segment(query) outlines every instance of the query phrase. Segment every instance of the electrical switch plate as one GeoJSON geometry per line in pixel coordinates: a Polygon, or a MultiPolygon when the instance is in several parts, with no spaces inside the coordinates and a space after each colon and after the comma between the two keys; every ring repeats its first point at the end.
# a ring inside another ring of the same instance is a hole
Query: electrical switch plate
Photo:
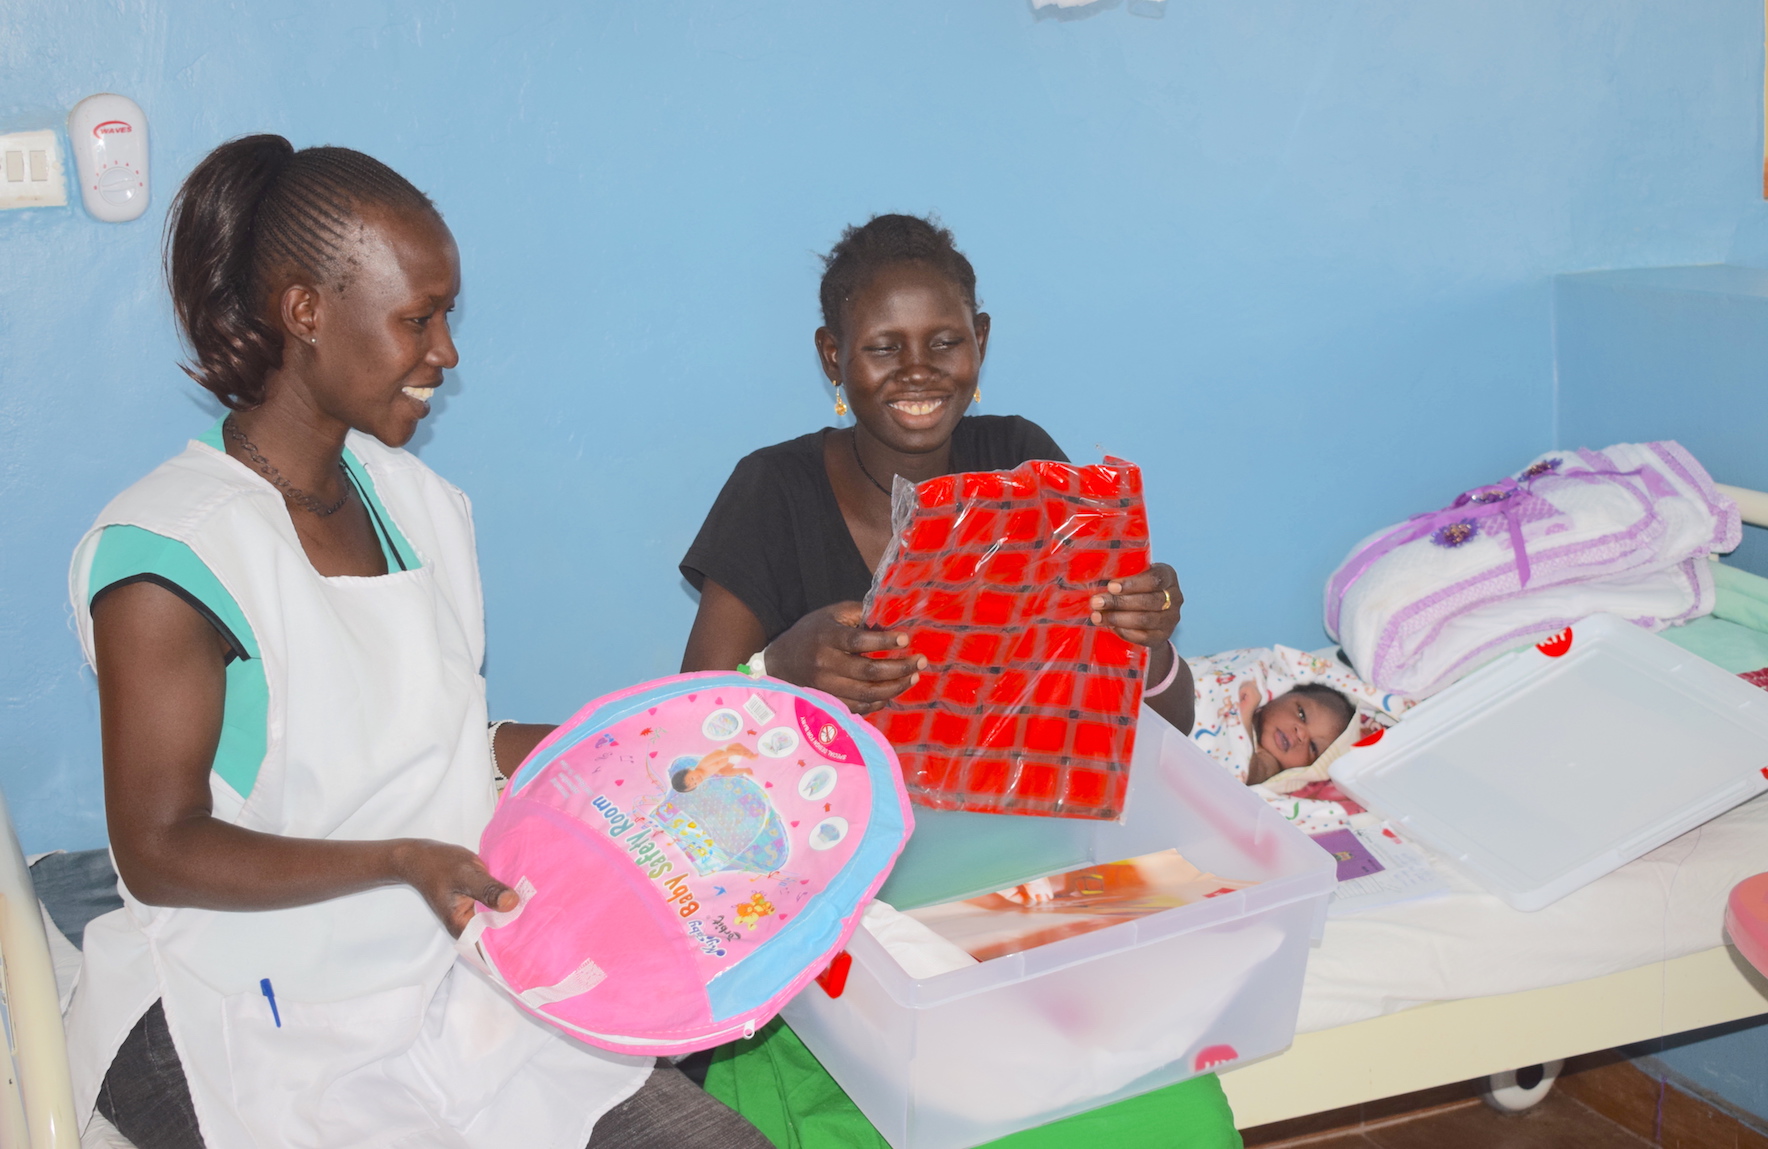
{"type": "Polygon", "coordinates": [[[31,207],[63,206],[67,203],[66,183],[61,149],[57,133],[51,129],[0,135],[0,209],[31,207]]]}

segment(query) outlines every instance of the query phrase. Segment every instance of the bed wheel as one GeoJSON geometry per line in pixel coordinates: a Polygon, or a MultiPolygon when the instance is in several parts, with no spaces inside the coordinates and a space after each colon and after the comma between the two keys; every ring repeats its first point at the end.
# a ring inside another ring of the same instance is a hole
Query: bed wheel
{"type": "Polygon", "coordinates": [[[1563,1065],[1562,1059],[1545,1063],[1493,1074],[1488,1077],[1487,1086],[1482,1096],[1486,1103],[1500,1112],[1517,1113],[1525,1111],[1540,1103],[1550,1091],[1563,1065]]]}

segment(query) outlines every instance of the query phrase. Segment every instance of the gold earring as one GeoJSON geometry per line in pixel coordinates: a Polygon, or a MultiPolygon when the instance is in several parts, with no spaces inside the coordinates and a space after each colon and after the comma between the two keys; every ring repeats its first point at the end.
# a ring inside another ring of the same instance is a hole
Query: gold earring
{"type": "Polygon", "coordinates": [[[973,393],[973,402],[980,404],[982,398],[979,385],[977,386],[973,393]]]}
{"type": "Polygon", "coordinates": [[[849,408],[840,393],[841,384],[837,381],[831,380],[835,391],[834,412],[837,418],[843,417],[848,414],[849,408]]]}

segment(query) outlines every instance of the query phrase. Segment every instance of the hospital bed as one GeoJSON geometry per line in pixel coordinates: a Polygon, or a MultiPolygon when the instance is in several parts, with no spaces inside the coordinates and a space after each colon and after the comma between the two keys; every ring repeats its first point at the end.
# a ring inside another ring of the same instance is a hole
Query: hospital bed
{"type": "MultiPolygon", "coordinates": [[[[1242,1129],[1768,1013],[1768,982],[1724,943],[1721,926],[1726,894],[1739,880],[1768,869],[1768,796],[1764,794],[1538,912],[1521,914],[1451,873],[1449,894],[1329,920],[1321,945],[1310,955],[1296,1040],[1284,1054],[1222,1073],[1222,1082],[1242,1129]]],[[[0,1145],[72,1149],[83,1144],[71,1102],[56,967],[65,987],[78,955],[42,910],[0,794],[0,1017],[9,1053],[0,1094],[0,1145]]],[[[1752,525],[1768,526],[1768,494],[1722,486],[1752,525]]],[[[94,1120],[85,1145],[127,1147],[111,1130],[94,1120]]],[[[1760,634],[1761,663],[1768,667],[1768,634],[1760,634]]]]}
{"type": "MultiPolygon", "coordinates": [[[[1321,944],[1310,957],[1295,1043],[1277,1057],[1223,1073],[1222,1082],[1242,1129],[1767,1014],[1768,982],[1725,944],[1721,925],[1727,893],[1740,880],[1768,869],[1768,799],[1767,795],[1745,804],[1540,911],[1521,914],[1451,873],[1448,895],[1330,920],[1321,944]]],[[[1768,526],[1768,493],[1721,486],[1751,525],[1768,526]]],[[[1730,665],[1736,671],[1768,666],[1768,635],[1715,634],[1734,651],[1747,652],[1752,641],[1763,654],[1756,666],[1730,665]]],[[[1731,624],[1700,619],[1695,625],[1714,629],[1731,624]]]]}
{"type": "Polygon", "coordinates": [[[7,1056],[2,1066],[6,1081],[0,1091],[0,1145],[47,1149],[75,1149],[80,1143],[80,1132],[73,1108],[61,1015],[61,1004],[45,921],[3,797],[0,793],[0,988],[0,1020],[3,1024],[7,1056]]]}

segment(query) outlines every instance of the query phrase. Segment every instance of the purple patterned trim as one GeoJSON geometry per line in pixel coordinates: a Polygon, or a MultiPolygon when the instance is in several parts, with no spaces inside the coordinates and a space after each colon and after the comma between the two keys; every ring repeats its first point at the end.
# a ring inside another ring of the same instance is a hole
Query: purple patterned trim
{"type": "MultiPolygon", "coordinates": [[[[1332,575],[1326,591],[1326,629],[1331,636],[1337,637],[1343,599],[1350,589],[1374,564],[1397,548],[1447,528],[1469,524],[1492,515],[1503,515],[1512,546],[1513,557],[1523,585],[1529,584],[1531,565],[1523,534],[1523,520],[1545,518],[1557,513],[1515,480],[1506,478],[1499,483],[1473,488],[1457,496],[1448,508],[1413,516],[1361,549],[1332,575]]],[[[1456,546],[1471,540],[1471,536],[1455,543],[1439,542],[1440,546],[1456,546]]]]}
{"type": "MultiPolygon", "coordinates": [[[[1544,638],[1576,622],[1576,618],[1554,618],[1540,625],[1546,628],[1537,633],[1534,623],[1519,627],[1489,640],[1470,650],[1443,669],[1429,684],[1414,691],[1413,696],[1422,698],[1441,689],[1487,658],[1511,645],[1521,645],[1544,638]]],[[[1632,617],[1629,621],[1655,631],[1671,625],[1677,625],[1712,612],[1715,592],[1710,570],[1703,556],[1696,556],[1667,569],[1682,574],[1692,599],[1690,607],[1681,613],[1667,618],[1648,616],[1632,617]]],[[[1426,641],[1435,641],[1443,627],[1471,611],[1480,609],[1508,596],[1494,595],[1462,611],[1437,620],[1426,641]]],[[[1393,637],[1393,643],[1384,643],[1384,654],[1399,642],[1389,626],[1384,632],[1384,638],[1393,637]]],[[[1371,678],[1377,682],[1376,671],[1372,669],[1371,678]]],[[[1377,664],[1381,664],[1382,656],[1377,655],[1377,664]]]]}
{"type": "MultiPolygon", "coordinates": [[[[1438,606],[1451,600],[1461,600],[1461,609],[1442,615],[1420,640],[1406,644],[1413,648],[1438,640],[1442,628],[1461,615],[1503,598],[1513,597],[1524,589],[1519,582],[1513,582],[1514,568],[1502,567],[1483,571],[1406,606],[1388,619],[1371,662],[1369,678],[1378,683],[1385,682],[1393,659],[1413,618],[1433,613],[1438,606]]],[[[1647,528],[1659,526],[1662,520],[1650,513],[1631,528],[1596,539],[1551,548],[1536,555],[1536,562],[1549,571],[1562,565],[1558,560],[1570,559],[1596,551],[1604,552],[1612,558],[1623,557],[1636,549],[1647,528]]],[[[1537,585],[1546,586],[1593,576],[1586,568],[1566,579],[1554,578],[1537,585]]],[[[1618,571],[1593,572],[1598,576],[1618,571]]],[[[1585,568],[1594,564],[1577,564],[1585,568]]]]}
{"type": "Polygon", "coordinates": [[[1648,444],[1652,451],[1659,456],[1667,467],[1687,484],[1699,490],[1713,512],[1717,521],[1711,548],[1714,553],[1725,553],[1736,548],[1742,539],[1740,515],[1734,502],[1719,492],[1716,485],[1707,472],[1678,441],[1668,440],[1648,444]]]}
{"type": "MultiPolygon", "coordinates": [[[[1445,687],[1485,660],[1511,648],[1520,648],[1542,640],[1577,622],[1579,618],[1557,617],[1543,622],[1520,626],[1479,645],[1449,665],[1429,684],[1410,696],[1417,698],[1426,697],[1445,687]]],[[[1687,580],[1694,600],[1689,609],[1668,619],[1645,616],[1632,617],[1628,621],[1654,631],[1659,631],[1711,613],[1716,592],[1710,571],[1703,556],[1698,556],[1669,568],[1681,572],[1687,580]]]]}

